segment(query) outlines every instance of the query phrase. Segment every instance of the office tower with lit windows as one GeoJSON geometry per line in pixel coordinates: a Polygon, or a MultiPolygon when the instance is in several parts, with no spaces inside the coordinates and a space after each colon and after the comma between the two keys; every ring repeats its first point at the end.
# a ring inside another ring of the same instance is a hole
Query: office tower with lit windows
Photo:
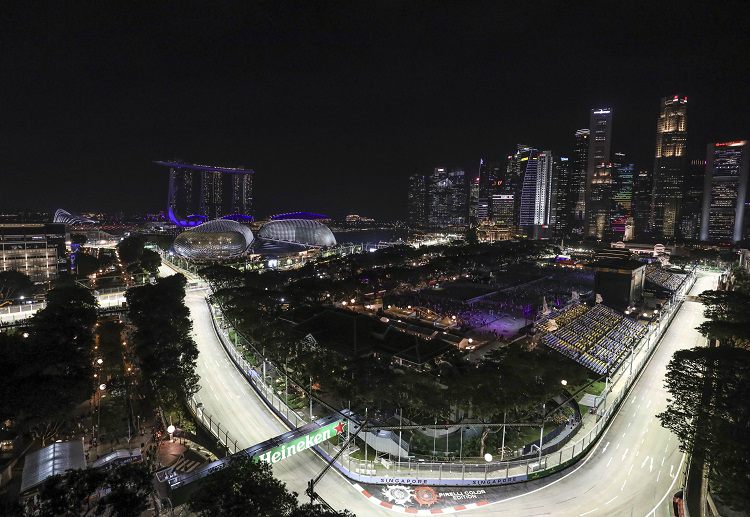
{"type": "Polygon", "coordinates": [[[550,151],[537,152],[533,150],[525,161],[525,165],[521,185],[521,197],[519,217],[519,227],[531,238],[538,238],[542,236],[549,224],[550,210],[550,203],[554,157],[550,151]]]}
{"type": "Polygon", "coordinates": [[[662,98],[660,112],[657,122],[655,162],[653,173],[652,228],[655,237],[660,238],[672,239],[676,236],[680,215],[680,210],[687,164],[686,153],[687,131],[687,97],[675,96],[666,98],[662,98]]]}
{"type": "Polygon", "coordinates": [[[554,236],[562,237],[568,233],[570,226],[570,204],[569,199],[572,195],[570,187],[572,161],[568,157],[558,156],[554,159],[553,168],[550,202],[550,210],[549,225],[554,236]]]}
{"type": "Polygon", "coordinates": [[[611,231],[611,220],[613,213],[613,194],[615,190],[615,169],[612,163],[600,164],[596,166],[588,192],[587,217],[587,235],[595,238],[601,240],[610,235],[611,231]]]}
{"type": "Polygon", "coordinates": [[[494,222],[495,217],[492,211],[492,199],[496,194],[500,194],[503,186],[504,176],[504,171],[501,165],[497,162],[489,162],[480,159],[478,202],[477,217],[479,222],[494,222]]]}
{"type": "Polygon", "coordinates": [[[651,204],[653,187],[652,180],[652,171],[641,168],[635,175],[633,182],[633,193],[632,206],[634,225],[634,233],[636,239],[642,239],[651,235],[651,204]]]}
{"type": "Polygon", "coordinates": [[[533,219],[533,202],[536,189],[536,177],[538,150],[526,145],[518,144],[516,152],[508,157],[505,174],[503,178],[499,189],[501,194],[513,195],[514,201],[513,227],[518,230],[523,222],[526,226],[530,226],[533,219]],[[529,181],[525,178],[530,175],[529,181]]]}
{"type": "Polygon", "coordinates": [[[481,211],[479,205],[480,181],[480,177],[478,176],[471,179],[469,186],[469,220],[471,224],[475,224],[481,220],[478,215],[480,212],[485,220],[487,216],[487,205],[483,206],[481,211]]]}
{"type": "Polygon", "coordinates": [[[66,229],[65,224],[50,223],[19,223],[17,224],[0,224],[0,271],[16,270],[27,275],[35,283],[49,283],[56,280],[60,275],[69,272],[69,265],[66,253],[66,229]]]}
{"type": "Polygon", "coordinates": [[[612,110],[608,108],[591,109],[590,118],[590,137],[587,164],[585,217],[586,225],[585,235],[602,239],[610,217],[611,187],[613,180],[611,157],[612,131],[612,110]]]}
{"type": "Polygon", "coordinates": [[[570,218],[571,228],[574,233],[582,234],[584,229],[585,223],[586,188],[587,180],[587,171],[590,137],[590,129],[580,129],[575,132],[575,138],[571,164],[570,187],[570,195],[568,200],[570,207],[570,218]]]}
{"type": "Polygon", "coordinates": [[[614,185],[612,197],[612,205],[611,230],[616,237],[621,237],[624,235],[626,226],[632,222],[633,186],[634,181],[635,165],[631,163],[627,163],[626,155],[623,153],[616,152],[613,159],[614,177],[614,185]]]}
{"type": "Polygon", "coordinates": [[[427,176],[423,174],[414,174],[409,177],[408,198],[407,204],[408,206],[408,222],[413,227],[425,227],[428,223],[428,205],[427,176]]]}
{"type": "Polygon", "coordinates": [[[700,236],[703,196],[704,181],[706,170],[706,160],[702,159],[694,159],[689,162],[683,188],[679,224],[679,235],[682,239],[691,240],[698,240],[700,236]]]}
{"type": "Polygon", "coordinates": [[[467,175],[463,169],[449,169],[442,167],[434,169],[428,181],[428,217],[429,225],[436,228],[444,228],[450,226],[462,226],[468,224],[469,209],[468,202],[468,188],[467,175]]]}
{"type": "Polygon", "coordinates": [[[734,243],[749,237],[747,208],[749,183],[748,178],[749,157],[748,141],[743,140],[708,144],[704,184],[703,207],[701,222],[701,241],[734,243]]]}

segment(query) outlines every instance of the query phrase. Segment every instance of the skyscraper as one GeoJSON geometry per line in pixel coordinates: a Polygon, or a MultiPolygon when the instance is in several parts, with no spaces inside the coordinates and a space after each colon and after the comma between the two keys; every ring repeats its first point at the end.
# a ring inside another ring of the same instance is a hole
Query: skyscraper
{"type": "Polygon", "coordinates": [[[480,160],[478,202],[477,217],[479,221],[494,221],[495,217],[492,211],[492,198],[501,191],[504,173],[502,168],[498,162],[488,162],[484,160],[480,160]]]}
{"type": "Polygon", "coordinates": [[[700,235],[703,197],[704,180],[706,171],[706,159],[694,159],[689,162],[687,169],[687,174],[683,186],[679,225],[679,235],[682,239],[693,240],[698,240],[700,235]]]}
{"type": "Polygon", "coordinates": [[[616,237],[620,237],[624,235],[626,226],[633,216],[632,209],[635,165],[627,162],[625,153],[616,152],[614,155],[614,185],[612,197],[613,205],[613,210],[611,222],[611,228],[616,237]]]}
{"type": "Polygon", "coordinates": [[[506,172],[501,184],[500,193],[514,196],[514,217],[513,224],[514,228],[527,227],[533,226],[534,214],[534,206],[536,190],[536,182],[538,150],[523,144],[518,144],[516,152],[508,157],[506,172]]]}
{"type": "Polygon", "coordinates": [[[211,219],[235,215],[251,217],[253,199],[252,182],[254,171],[250,169],[193,164],[171,161],[157,161],[153,163],[169,168],[168,207],[168,217],[175,224],[182,227],[194,226],[211,219]]]}
{"type": "Polygon", "coordinates": [[[708,144],[706,170],[704,185],[703,206],[701,222],[701,240],[716,242],[736,242],[749,237],[746,204],[748,200],[748,172],[750,160],[748,146],[748,142],[743,140],[708,144]]]}
{"type": "Polygon", "coordinates": [[[616,216],[632,216],[632,206],[635,166],[633,163],[627,163],[626,155],[623,153],[615,153],[614,161],[615,179],[615,186],[613,194],[614,208],[616,216]]]}
{"type": "Polygon", "coordinates": [[[595,169],[591,184],[588,190],[589,201],[587,207],[587,235],[595,238],[599,240],[603,239],[610,234],[611,228],[611,220],[613,212],[613,194],[615,187],[614,165],[610,163],[605,164],[598,164],[595,169]]]}
{"type": "Polygon", "coordinates": [[[591,109],[590,120],[590,138],[587,165],[585,218],[586,222],[586,235],[595,237],[599,239],[603,238],[603,233],[610,215],[610,203],[612,178],[611,163],[612,121],[612,110],[608,108],[591,109]]]}
{"type": "Polygon", "coordinates": [[[408,198],[407,204],[408,206],[408,222],[413,227],[422,227],[428,225],[428,218],[427,177],[423,174],[414,174],[409,177],[408,198]]]}
{"type": "Polygon", "coordinates": [[[521,170],[523,175],[521,182],[521,197],[519,217],[519,226],[532,238],[538,238],[549,224],[550,210],[550,200],[553,165],[554,160],[551,151],[538,151],[528,148],[523,150],[519,149],[521,170]]]}
{"type": "Polygon", "coordinates": [[[634,224],[634,233],[637,240],[651,235],[651,229],[650,224],[652,211],[651,207],[652,193],[653,189],[652,182],[652,171],[643,169],[634,176],[633,197],[632,205],[634,224]]]}
{"type": "MultiPolygon", "coordinates": [[[[471,180],[469,187],[469,220],[471,224],[476,224],[480,219],[478,215],[480,212],[479,202],[480,184],[480,177],[478,176],[471,180]]],[[[483,218],[486,219],[487,215],[486,204],[481,211],[483,218]]]]}
{"type": "Polygon", "coordinates": [[[570,218],[571,228],[574,233],[582,234],[584,229],[585,223],[586,190],[587,180],[587,169],[589,149],[590,133],[590,129],[580,129],[575,132],[575,138],[571,166],[570,189],[570,195],[568,201],[570,208],[570,218]]]}
{"type": "Polygon", "coordinates": [[[674,238],[678,225],[686,168],[687,114],[687,97],[676,96],[662,99],[660,113],[657,122],[655,162],[653,177],[652,229],[655,236],[670,239],[674,238]]]}
{"type": "Polygon", "coordinates": [[[569,157],[559,156],[554,159],[551,191],[549,224],[555,236],[563,236],[567,234],[570,228],[571,217],[570,216],[570,203],[569,199],[573,194],[570,187],[572,163],[569,157]]]}
{"type": "Polygon", "coordinates": [[[468,223],[469,208],[468,203],[468,184],[466,174],[463,169],[449,169],[442,167],[434,169],[427,186],[428,194],[428,219],[430,227],[443,228],[450,226],[462,226],[468,223]]]}

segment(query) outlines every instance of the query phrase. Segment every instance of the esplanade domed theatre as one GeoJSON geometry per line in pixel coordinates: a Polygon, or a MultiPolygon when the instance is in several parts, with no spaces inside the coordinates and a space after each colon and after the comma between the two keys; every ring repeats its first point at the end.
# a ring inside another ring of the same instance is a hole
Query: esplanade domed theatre
{"type": "Polygon", "coordinates": [[[296,244],[308,247],[324,247],[336,245],[336,240],[331,230],[324,224],[317,220],[297,218],[291,218],[289,219],[277,219],[269,221],[261,227],[258,233],[258,237],[265,240],[282,243],[296,244]]]}
{"type": "Polygon", "coordinates": [[[254,240],[253,232],[246,226],[236,221],[224,219],[216,219],[202,224],[185,231],[177,236],[173,244],[173,250],[179,256],[192,261],[204,262],[229,260],[239,258],[248,253],[254,240]]]}

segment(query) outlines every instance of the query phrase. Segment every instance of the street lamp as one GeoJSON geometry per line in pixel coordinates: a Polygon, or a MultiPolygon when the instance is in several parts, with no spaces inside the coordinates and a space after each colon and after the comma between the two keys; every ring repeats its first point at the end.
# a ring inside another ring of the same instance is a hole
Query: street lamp
{"type": "Polygon", "coordinates": [[[567,380],[563,379],[562,378],[561,383],[563,386],[567,386],[568,383],[567,380]]]}
{"type": "Polygon", "coordinates": [[[492,454],[488,453],[487,452],[484,456],[485,461],[488,463],[492,461],[493,459],[493,458],[492,454]]]}
{"type": "Polygon", "coordinates": [[[98,358],[100,359],[96,359],[98,360],[96,361],[98,365],[99,365],[103,364],[103,360],[102,358],[98,358]]]}
{"type": "Polygon", "coordinates": [[[167,427],[167,431],[170,437],[170,440],[173,441],[173,435],[176,429],[174,425],[172,424],[171,424],[167,427]]]}

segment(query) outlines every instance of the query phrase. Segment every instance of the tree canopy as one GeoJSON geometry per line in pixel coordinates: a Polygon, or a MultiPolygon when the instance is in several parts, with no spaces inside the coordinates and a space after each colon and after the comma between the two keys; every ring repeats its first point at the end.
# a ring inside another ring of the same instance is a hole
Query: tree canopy
{"type": "Polygon", "coordinates": [[[305,504],[299,507],[296,493],[288,491],[284,483],[273,477],[270,464],[263,462],[257,462],[247,456],[240,454],[231,457],[227,466],[217,471],[203,481],[201,486],[192,496],[188,503],[189,509],[202,517],[212,517],[220,515],[267,517],[353,517],[351,513],[328,510],[318,505],[305,504]]]}
{"type": "Polygon", "coordinates": [[[39,491],[40,515],[67,515],[74,516],[94,514],[99,515],[105,514],[120,517],[127,517],[138,515],[148,508],[148,498],[152,491],[152,478],[146,465],[142,463],[120,465],[107,471],[93,469],[71,470],[65,473],[52,476],[46,479],[39,491]]]}
{"type": "Polygon", "coordinates": [[[682,451],[703,450],[708,464],[712,491],[720,496],[722,500],[730,504],[737,504],[745,508],[750,504],[750,442],[748,438],[750,432],[750,350],[720,346],[677,351],[667,367],[666,382],[670,395],[667,409],[658,415],[662,425],[675,433],[680,440],[682,451]]]}
{"type": "Polygon", "coordinates": [[[89,290],[73,285],[53,289],[48,292],[47,306],[33,317],[29,326],[23,333],[10,335],[0,334],[0,392],[0,420],[15,418],[27,427],[47,428],[52,421],[65,418],[72,408],[89,397],[93,389],[91,348],[93,339],[93,327],[97,318],[97,302],[89,290]]]}
{"type": "Polygon", "coordinates": [[[139,235],[132,235],[127,237],[118,243],[117,246],[118,253],[121,261],[126,264],[131,264],[140,261],[144,249],[145,239],[139,235]]]}
{"type": "Polygon", "coordinates": [[[15,270],[0,271],[0,302],[7,300],[14,300],[23,296],[28,297],[34,294],[35,287],[30,278],[25,273],[15,270]]]}
{"type": "Polygon", "coordinates": [[[158,279],[156,283],[131,288],[126,293],[130,318],[136,327],[133,337],[134,346],[144,377],[150,381],[154,389],[158,392],[163,404],[168,407],[176,407],[183,400],[198,390],[198,377],[195,370],[198,353],[197,346],[191,335],[192,323],[189,317],[189,311],[184,303],[186,279],[183,275],[177,274],[167,277],[158,279]]]}

